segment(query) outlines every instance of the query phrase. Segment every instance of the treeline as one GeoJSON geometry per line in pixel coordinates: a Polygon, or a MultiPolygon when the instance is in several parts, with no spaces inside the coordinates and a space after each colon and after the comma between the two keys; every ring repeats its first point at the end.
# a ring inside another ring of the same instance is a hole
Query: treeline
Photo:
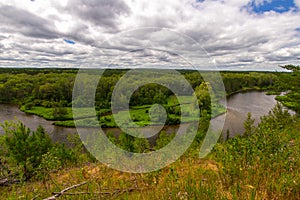
{"type": "MultiPolygon", "coordinates": [[[[50,69],[0,69],[0,101],[4,103],[16,103],[20,105],[26,105],[27,109],[33,106],[56,107],[59,105],[65,107],[70,107],[72,103],[72,92],[76,76],[77,70],[50,69]]],[[[266,89],[274,86],[277,80],[277,75],[273,73],[247,72],[240,73],[224,72],[223,71],[222,76],[227,94],[242,90],[246,88],[266,89]]],[[[172,91],[163,86],[156,84],[148,84],[135,91],[131,99],[130,104],[132,106],[166,102],[167,98],[173,95],[172,91]]],[[[121,77],[125,74],[126,70],[106,70],[99,82],[96,92],[96,104],[99,108],[108,109],[110,108],[111,97],[114,87],[121,77]]],[[[191,85],[194,90],[198,86],[204,81],[200,73],[193,71],[181,71],[181,72],[191,85]]],[[[176,83],[178,80],[169,78],[167,81],[176,83]]],[[[160,79],[166,79],[165,77],[161,76],[160,79]]],[[[144,78],[148,78],[146,72],[144,78]]],[[[132,84],[129,80],[127,84],[132,84]]],[[[89,76],[93,76],[92,72],[89,76]]],[[[203,72],[207,73],[211,72],[203,72]]]]}
{"type": "Polygon", "coordinates": [[[227,94],[231,94],[240,91],[248,89],[256,89],[260,90],[273,89],[278,81],[278,77],[279,73],[263,72],[242,72],[244,73],[238,72],[223,72],[222,75],[223,80],[225,88],[227,94]]]}
{"type": "Polygon", "coordinates": [[[294,110],[300,117],[300,66],[288,65],[282,67],[284,68],[291,71],[291,73],[286,73],[280,74],[279,79],[279,84],[277,88],[280,91],[287,91],[286,95],[278,96],[277,95],[276,100],[280,101],[282,104],[288,108],[294,110]]]}

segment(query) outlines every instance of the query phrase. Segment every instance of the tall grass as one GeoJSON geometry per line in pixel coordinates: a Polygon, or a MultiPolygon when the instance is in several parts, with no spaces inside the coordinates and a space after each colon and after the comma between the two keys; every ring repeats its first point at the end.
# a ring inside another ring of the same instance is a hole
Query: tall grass
{"type": "Polygon", "coordinates": [[[41,199],[70,186],[85,181],[89,182],[85,185],[67,192],[61,199],[151,199],[249,199],[300,199],[300,133],[300,118],[294,118],[277,106],[267,117],[262,118],[262,122],[248,134],[244,136],[239,136],[217,144],[208,158],[200,159],[196,156],[201,142],[193,145],[181,158],[171,165],[155,172],[144,174],[134,174],[119,172],[101,164],[88,162],[79,166],[52,172],[47,180],[43,182],[37,180],[8,187],[0,187],[0,199],[41,199]]]}

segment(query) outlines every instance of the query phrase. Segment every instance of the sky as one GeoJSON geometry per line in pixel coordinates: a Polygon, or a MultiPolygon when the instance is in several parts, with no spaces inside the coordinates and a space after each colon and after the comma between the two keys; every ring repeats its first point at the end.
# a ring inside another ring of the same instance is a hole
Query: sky
{"type": "Polygon", "coordinates": [[[76,67],[133,68],[151,67],[160,68],[187,68],[229,70],[260,70],[266,71],[281,70],[279,66],[287,64],[300,65],[300,0],[53,0],[49,1],[41,0],[0,0],[0,67],[57,67],[72,68],[76,67]]]}

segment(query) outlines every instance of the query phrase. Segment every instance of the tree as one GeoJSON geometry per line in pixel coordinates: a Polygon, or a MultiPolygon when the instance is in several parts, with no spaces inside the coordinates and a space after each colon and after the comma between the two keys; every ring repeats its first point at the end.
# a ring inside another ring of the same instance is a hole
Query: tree
{"type": "Polygon", "coordinates": [[[195,88],[195,94],[197,98],[199,107],[201,112],[204,110],[207,110],[209,113],[211,109],[211,99],[209,91],[209,83],[203,82],[200,85],[195,88]]]}
{"type": "Polygon", "coordinates": [[[159,137],[157,138],[156,143],[155,149],[159,149],[162,148],[171,142],[175,135],[176,134],[167,134],[166,131],[162,130],[164,131],[162,131],[159,133],[159,137]]]}
{"type": "Polygon", "coordinates": [[[285,109],[283,107],[280,103],[277,103],[274,108],[270,111],[268,116],[265,116],[261,117],[261,123],[258,125],[264,125],[266,124],[274,129],[282,129],[293,122],[293,118],[289,112],[285,109]]]}
{"type": "Polygon", "coordinates": [[[253,119],[250,112],[247,113],[247,118],[244,122],[243,124],[244,126],[245,131],[244,134],[245,136],[249,136],[254,133],[255,129],[254,123],[255,119],[253,119]]]}
{"type": "Polygon", "coordinates": [[[21,177],[27,179],[32,175],[33,169],[39,165],[42,159],[42,155],[48,152],[52,145],[50,137],[46,134],[44,129],[41,127],[38,128],[36,132],[33,132],[22,123],[20,122],[5,122],[2,126],[5,132],[5,139],[4,143],[7,149],[7,153],[10,158],[18,165],[22,168],[22,172],[21,177]]]}
{"type": "Polygon", "coordinates": [[[149,152],[150,146],[149,142],[147,138],[143,138],[135,137],[133,142],[133,146],[136,153],[144,153],[149,152]]]}
{"type": "Polygon", "coordinates": [[[158,104],[154,104],[156,105],[153,105],[149,111],[151,119],[151,122],[154,124],[160,124],[165,122],[167,118],[167,115],[165,110],[164,107],[158,104]]]}
{"type": "Polygon", "coordinates": [[[64,117],[67,113],[67,109],[64,107],[63,106],[61,103],[54,103],[54,106],[53,113],[52,113],[55,119],[63,119],[64,117]]]}
{"type": "Polygon", "coordinates": [[[277,100],[279,101],[285,106],[293,110],[299,115],[300,115],[300,66],[288,65],[286,65],[281,67],[292,71],[291,73],[285,74],[280,75],[280,85],[284,90],[288,91],[285,95],[276,97],[277,100]]]}
{"type": "Polygon", "coordinates": [[[118,143],[121,148],[129,152],[134,152],[134,144],[133,146],[134,137],[130,135],[123,132],[119,135],[118,139],[118,143]]]}

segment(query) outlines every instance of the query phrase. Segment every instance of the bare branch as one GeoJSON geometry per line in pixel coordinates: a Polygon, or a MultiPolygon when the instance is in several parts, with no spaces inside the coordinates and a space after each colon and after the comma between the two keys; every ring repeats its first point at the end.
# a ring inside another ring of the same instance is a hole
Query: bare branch
{"type": "Polygon", "coordinates": [[[50,197],[43,199],[46,200],[54,200],[59,197],[63,195],[64,195],[64,193],[72,189],[79,187],[88,183],[88,181],[85,182],[71,186],[67,188],[66,188],[63,190],[50,197]]]}

